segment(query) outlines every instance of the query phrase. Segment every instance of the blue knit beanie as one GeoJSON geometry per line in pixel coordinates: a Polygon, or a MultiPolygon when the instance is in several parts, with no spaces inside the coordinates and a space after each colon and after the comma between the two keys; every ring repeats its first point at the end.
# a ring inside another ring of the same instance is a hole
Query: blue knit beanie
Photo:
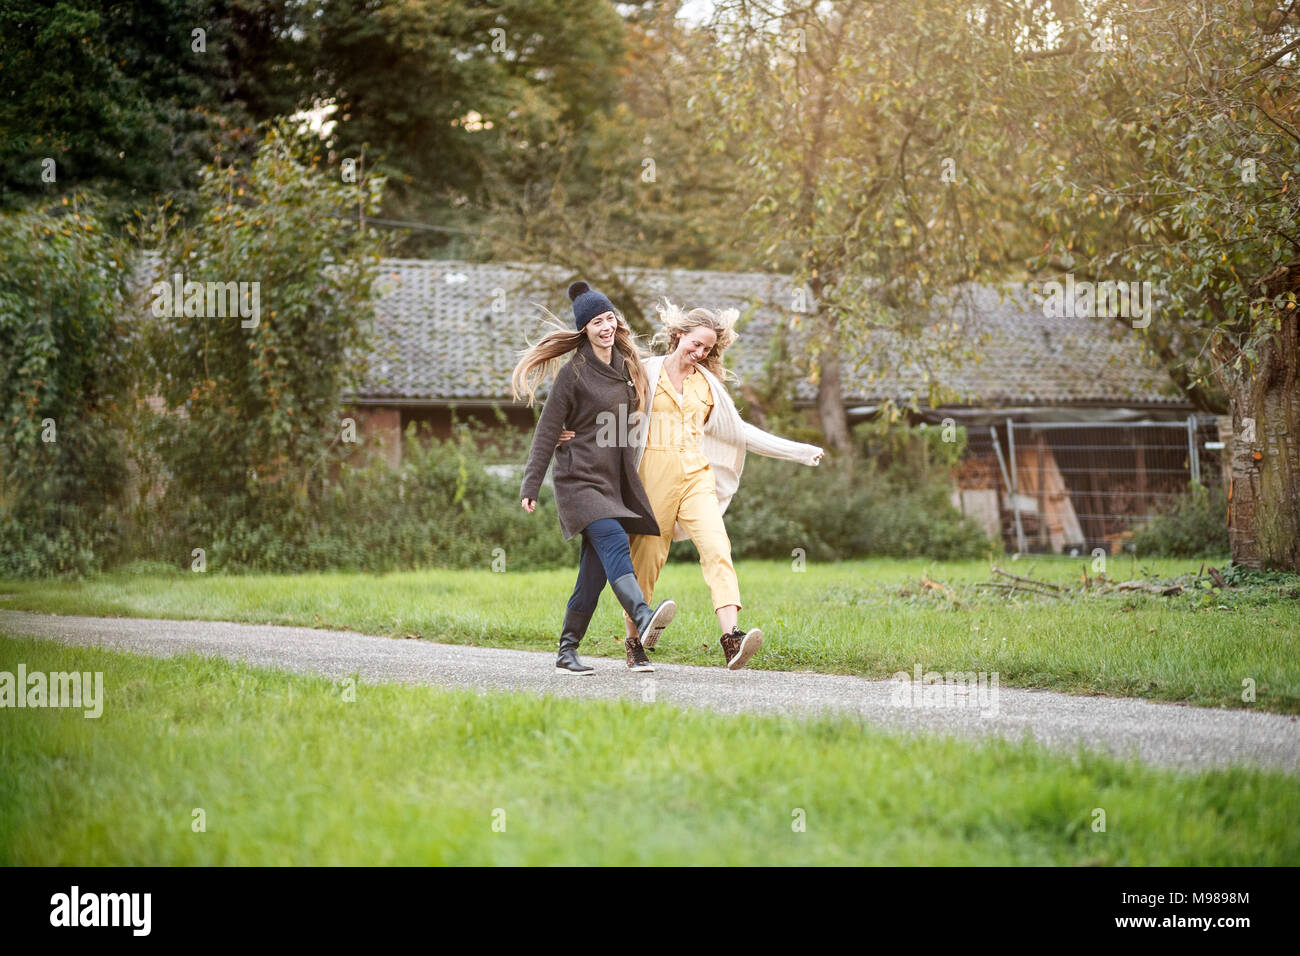
{"type": "Polygon", "coordinates": [[[576,330],[582,330],[590,320],[608,311],[615,311],[611,302],[603,293],[589,287],[587,282],[579,280],[571,284],[568,289],[568,294],[572,302],[576,330]]]}

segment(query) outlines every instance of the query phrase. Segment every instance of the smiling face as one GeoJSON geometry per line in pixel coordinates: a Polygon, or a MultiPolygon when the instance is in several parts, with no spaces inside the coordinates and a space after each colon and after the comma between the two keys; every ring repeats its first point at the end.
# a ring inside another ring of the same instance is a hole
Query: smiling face
{"type": "Polygon", "coordinates": [[[613,311],[608,311],[591,319],[584,327],[586,333],[592,345],[604,348],[611,348],[614,341],[618,321],[613,311]]]}
{"type": "Polygon", "coordinates": [[[707,357],[717,341],[717,335],[714,330],[705,326],[689,329],[681,335],[678,341],[676,351],[677,359],[683,367],[692,368],[707,357]]]}

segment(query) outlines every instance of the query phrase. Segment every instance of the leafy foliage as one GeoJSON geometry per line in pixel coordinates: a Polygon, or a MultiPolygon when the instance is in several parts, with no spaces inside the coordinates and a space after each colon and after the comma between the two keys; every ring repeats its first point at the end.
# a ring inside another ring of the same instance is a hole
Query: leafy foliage
{"type": "MultiPolygon", "coordinates": [[[[899,557],[929,556],[938,559],[978,558],[998,549],[973,522],[959,514],[950,503],[946,463],[955,460],[954,444],[941,442],[936,431],[875,424],[857,427],[858,456],[866,465],[850,470],[841,463],[825,462],[814,468],[748,455],[740,489],[727,510],[726,519],[735,557],[792,558],[794,549],[801,548],[809,560],[827,561],[872,555],[899,557]]],[[[679,559],[699,559],[694,546],[685,543],[675,546],[679,559]]]]}
{"type": "MultiPolygon", "coordinates": [[[[1058,22],[1062,37],[1027,76],[1040,98],[1021,114],[1038,120],[1027,150],[1038,170],[1029,207],[1048,240],[1032,265],[1042,273],[1079,272],[1079,277],[1150,281],[1160,294],[1155,320],[1140,333],[1183,387],[1208,410],[1225,411],[1227,383],[1256,371],[1265,345],[1277,335],[1284,315],[1296,317],[1295,272],[1300,241],[1293,233],[1300,206],[1294,183],[1300,172],[1300,142],[1294,124],[1299,95],[1294,84],[1298,16],[1261,3],[1219,2],[1195,6],[1172,2],[1135,8],[1106,3],[1095,20],[1079,12],[1058,22]]],[[[1121,317],[1120,326],[1132,335],[1132,323],[1121,317]]]]}
{"type": "MultiPolygon", "coordinates": [[[[530,166],[547,167],[559,128],[582,136],[599,127],[618,97],[623,31],[619,13],[603,0],[506,0],[494,3],[466,3],[461,0],[314,1],[302,4],[295,23],[303,38],[295,56],[305,64],[302,99],[336,104],[339,123],[332,146],[340,156],[359,157],[366,148],[369,162],[392,183],[384,210],[390,217],[435,225],[435,231],[415,231],[402,239],[403,255],[464,254],[466,240],[447,238],[481,220],[485,174],[508,169],[513,189],[523,189],[532,178],[530,166]]],[[[582,184],[580,171],[569,170],[565,185],[582,184]]]]}
{"type": "Polygon", "coordinates": [[[94,187],[117,203],[148,203],[156,193],[188,194],[194,185],[194,175],[221,131],[246,125],[247,117],[236,59],[238,31],[256,19],[236,0],[156,0],[147,4],[89,0],[9,0],[0,7],[0,86],[7,92],[0,100],[0,205],[16,205],[40,195],[94,187]],[[41,178],[45,159],[55,160],[53,183],[41,178]],[[204,30],[203,50],[195,50],[194,29],[204,30]]]}
{"type": "Polygon", "coordinates": [[[741,159],[726,148],[706,78],[713,71],[715,51],[710,37],[679,22],[675,4],[647,3],[625,8],[614,98],[599,111],[580,119],[555,113],[547,123],[503,130],[497,160],[484,169],[483,203],[486,213],[479,253],[501,259],[539,262],[567,267],[609,294],[639,333],[650,330],[649,320],[636,303],[666,290],[650,289],[626,267],[744,268],[753,258],[739,223],[746,201],[736,188],[736,165],[741,159]]]}
{"type": "Polygon", "coordinates": [[[130,378],[128,337],[121,320],[125,290],[123,249],[105,230],[94,205],[82,196],[49,205],[35,206],[0,216],[0,255],[6,266],[0,273],[0,448],[0,573],[23,575],[90,571],[118,546],[117,506],[128,476],[122,422],[130,378]]]}
{"type": "Polygon", "coordinates": [[[516,486],[487,472],[482,452],[471,429],[460,427],[453,439],[420,441],[412,424],[406,432],[403,465],[395,472],[380,458],[344,463],[309,512],[284,511],[260,520],[238,515],[216,530],[208,555],[210,568],[231,572],[341,569],[380,572],[426,567],[489,568],[498,560],[508,569],[576,565],[577,541],[566,542],[559,536],[551,493],[545,491],[533,516],[522,512],[514,493],[516,486]]]}
{"type": "Polygon", "coordinates": [[[1294,186],[1300,167],[1295,65],[1300,54],[1300,13],[1295,6],[1225,0],[1193,6],[1169,1],[1137,8],[1121,3],[1102,4],[1095,16],[1077,10],[1060,18],[1060,40],[1043,50],[1036,82],[1049,109],[1036,104],[1032,114],[1040,119],[1029,151],[1039,163],[1031,212],[1051,231],[1034,268],[1051,273],[1078,271],[1088,278],[1148,283],[1157,295],[1145,329],[1121,314],[1116,334],[1141,335],[1190,398],[1204,409],[1233,414],[1235,436],[1230,463],[1235,495],[1228,523],[1233,556],[1239,563],[1300,569],[1300,415],[1293,399],[1300,371],[1300,237],[1294,233],[1300,205],[1294,186]]]}
{"type": "Polygon", "coordinates": [[[1226,493],[1219,484],[1209,488],[1197,485],[1186,495],[1176,499],[1170,508],[1156,518],[1146,527],[1135,531],[1133,542],[1138,555],[1210,557],[1226,554],[1229,549],[1228,534],[1224,519],[1227,509],[1226,493]]]}
{"type": "Polygon", "coordinates": [[[137,302],[149,360],[143,381],[163,401],[165,413],[152,420],[147,443],[158,451],[168,479],[162,511],[176,517],[171,548],[184,555],[221,537],[222,529],[242,522],[273,527],[321,496],[331,462],[346,458],[339,402],[364,369],[373,314],[371,294],[380,245],[372,232],[339,223],[338,214],[354,202],[373,213],[382,193],[382,180],[369,179],[358,187],[341,184],[309,158],[310,143],[297,140],[282,126],[270,130],[250,167],[213,165],[203,175],[199,221],[192,227],[175,229],[175,222],[155,223],[161,256],[147,300],[137,302]],[[240,284],[242,312],[232,316],[205,299],[200,309],[173,309],[177,273],[184,283],[240,284]]]}

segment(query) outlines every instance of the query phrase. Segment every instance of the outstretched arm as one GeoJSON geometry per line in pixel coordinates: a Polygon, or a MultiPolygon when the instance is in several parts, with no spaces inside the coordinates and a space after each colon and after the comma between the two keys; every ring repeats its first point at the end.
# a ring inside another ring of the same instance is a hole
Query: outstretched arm
{"type": "Polygon", "coordinates": [[[764,431],[745,421],[743,428],[747,451],[774,458],[795,461],[808,465],[816,465],[825,452],[818,446],[788,440],[764,431]]]}
{"type": "Polygon", "coordinates": [[[521,500],[535,500],[539,493],[541,484],[555,451],[558,438],[571,408],[571,380],[562,369],[548,395],[535,431],[521,489],[521,500]]]}

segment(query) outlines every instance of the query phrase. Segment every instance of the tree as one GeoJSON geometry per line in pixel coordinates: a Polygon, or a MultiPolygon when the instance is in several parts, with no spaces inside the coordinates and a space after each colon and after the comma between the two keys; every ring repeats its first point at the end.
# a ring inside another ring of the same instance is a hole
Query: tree
{"type": "Polygon", "coordinates": [[[511,0],[490,3],[453,0],[159,0],[146,4],[93,0],[9,0],[0,6],[0,198],[0,206],[92,186],[119,204],[122,221],[164,195],[185,215],[196,201],[199,172],[215,153],[250,161],[258,145],[257,124],[307,111],[329,111],[337,157],[359,160],[390,181],[385,211],[389,217],[434,225],[435,229],[405,237],[407,255],[466,250],[466,239],[452,247],[445,236],[472,232],[481,210],[482,170],[499,159],[506,127],[536,147],[554,122],[581,129],[614,106],[620,86],[622,20],[606,0],[511,0]]]}
{"type": "Polygon", "coordinates": [[[1203,410],[1233,415],[1229,525],[1234,560],[1243,565],[1300,569],[1300,338],[1296,297],[1300,287],[1300,203],[1295,184],[1300,172],[1300,129],[1295,69],[1300,52],[1300,14],[1293,5],[1223,2],[1189,5],[1171,1],[1141,4],[1106,3],[1088,11],[1072,7],[1042,39],[1021,103],[1039,124],[1031,152],[1038,167],[1033,212],[1049,238],[1034,264],[1043,276],[1075,271],[1088,280],[1146,283],[1159,295],[1146,327],[1126,313],[1104,319],[1141,338],[1164,361],[1172,376],[1203,410]]]}
{"type": "MultiPolygon", "coordinates": [[[[476,224],[483,206],[483,171],[501,164],[502,154],[518,144],[544,164],[555,126],[581,130],[598,123],[617,100],[623,25],[614,7],[603,0],[511,0],[489,3],[456,0],[315,0],[306,4],[298,23],[304,35],[302,57],[315,68],[303,99],[334,102],[338,153],[357,158],[364,147],[373,167],[390,181],[385,211],[389,216],[433,224],[454,232],[476,224]]],[[[424,232],[406,239],[406,254],[447,249],[448,242],[424,232]]]]}
{"type": "Polygon", "coordinates": [[[185,517],[188,548],[220,538],[229,522],[244,518],[271,526],[295,515],[306,515],[323,486],[331,459],[346,457],[338,408],[340,397],[357,382],[366,365],[378,244],[372,230],[339,224],[340,213],[360,203],[367,216],[376,213],[384,184],[376,178],[345,186],[312,159],[317,144],[296,137],[286,123],[270,128],[253,164],[211,165],[202,177],[200,214],[193,225],[180,227],[166,218],[157,223],[161,257],[146,300],[139,305],[149,363],[141,384],[164,401],[153,441],[170,471],[167,513],[185,517]]]}
{"type": "MultiPolygon", "coordinates": [[[[157,0],[148,4],[90,0],[9,0],[0,6],[0,158],[0,205],[17,205],[36,197],[93,189],[119,207],[145,209],[162,192],[183,205],[193,198],[198,169],[211,158],[213,144],[222,139],[240,141],[252,120],[291,110],[301,84],[286,82],[294,76],[289,12],[297,6],[290,0],[157,0]]],[[[101,214],[114,212],[101,200],[101,214]]]]}
{"type": "Polygon", "coordinates": [[[536,261],[569,269],[609,294],[640,333],[652,327],[639,304],[662,290],[648,288],[628,267],[699,269],[742,266],[752,257],[737,223],[742,208],[734,184],[735,157],[729,154],[703,101],[711,97],[706,81],[714,53],[711,38],[677,20],[678,2],[647,2],[625,10],[621,55],[614,63],[620,83],[618,101],[578,123],[559,115],[544,129],[504,126],[497,161],[485,171],[483,243],[484,254],[507,260],[536,261]]]}
{"type": "MultiPolygon", "coordinates": [[[[37,196],[63,190],[54,183],[88,185],[96,180],[124,182],[127,186],[159,187],[168,168],[165,162],[140,162],[141,156],[164,156],[167,151],[167,120],[181,117],[163,113],[159,100],[147,88],[147,80],[126,68],[141,48],[134,43],[115,47],[116,27],[104,3],[87,0],[50,5],[32,0],[14,0],[0,8],[0,84],[6,92],[0,100],[0,196],[8,206],[37,196]],[[122,162],[128,150],[132,160],[122,162]]],[[[151,25],[172,24],[187,5],[179,2],[163,5],[151,25]]]]}
{"type": "Polygon", "coordinates": [[[748,224],[757,253],[769,268],[791,274],[791,329],[806,327],[815,361],[818,412],[828,443],[845,455],[852,451],[844,408],[843,368],[862,358],[867,339],[877,330],[902,338],[912,350],[935,349],[956,359],[976,343],[920,334],[936,325],[935,298],[948,296],[957,283],[978,279],[1008,255],[1020,233],[989,210],[1005,207],[1009,199],[994,186],[1012,170],[1013,146],[999,135],[1007,63],[1016,55],[1017,23],[953,0],[921,0],[907,5],[869,0],[777,4],[754,0],[722,0],[710,25],[716,36],[714,88],[731,149],[738,154],[736,189],[749,198],[748,224]],[[813,301],[800,301],[805,282],[813,301]]]}

